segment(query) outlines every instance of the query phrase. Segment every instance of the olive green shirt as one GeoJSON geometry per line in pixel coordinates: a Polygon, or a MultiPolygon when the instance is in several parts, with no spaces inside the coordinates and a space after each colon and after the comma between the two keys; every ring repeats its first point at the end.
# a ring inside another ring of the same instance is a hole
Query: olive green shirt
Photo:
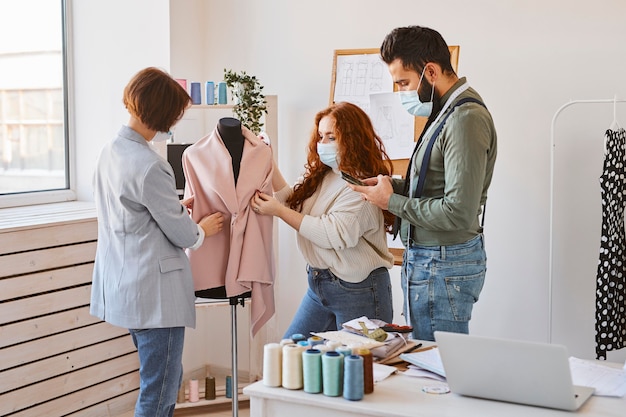
{"type": "MultiPolygon", "coordinates": [[[[405,179],[393,179],[394,194],[389,199],[389,211],[402,219],[400,233],[403,242],[406,247],[409,223],[413,225],[412,244],[430,246],[452,245],[466,242],[482,232],[479,217],[486,202],[488,189],[492,178],[497,152],[497,138],[494,124],[489,111],[478,103],[466,103],[454,108],[454,103],[462,98],[469,97],[484,101],[474,89],[468,88],[457,97],[446,110],[446,113],[453,112],[448,118],[432,149],[422,196],[418,198],[412,198],[402,195],[405,179]]],[[[421,139],[413,156],[410,175],[414,178],[410,195],[414,195],[424,154],[431,135],[437,128],[433,125],[430,132],[421,139]]],[[[441,99],[442,106],[454,92],[467,81],[462,77],[441,99]]],[[[446,116],[442,114],[438,124],[446,116]]]]}

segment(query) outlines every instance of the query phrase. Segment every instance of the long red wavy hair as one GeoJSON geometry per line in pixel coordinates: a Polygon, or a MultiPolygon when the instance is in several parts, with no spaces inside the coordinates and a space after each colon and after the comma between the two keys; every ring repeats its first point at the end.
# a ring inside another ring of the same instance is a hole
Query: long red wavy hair
{"type": "MultiPolygon", "coordinates": [[[[392,175],[392,164],[385,150],[382,140],[376,133],[369,117],[360,107],[348,102],[338,102],[316,114],[314,127],[311,132],[308,148],[308,154],[303,181],[295,185],[293,193],[286,201],[287,205],[294,210],[301,211],[303,202],[310,197],[320,185],[324,177],[333,170],[322,163],[317,152],[317,144],[320,140],[318,130],[320,120],[329,115],[335,122],[334,130],[338,151],[339,169],[357,178],[365,178],[374,177],[379,174],[392,175]]],[[[394,215],[384,210],[385,226],[386,230],[390,231],[394,221],[394,215]]]]}

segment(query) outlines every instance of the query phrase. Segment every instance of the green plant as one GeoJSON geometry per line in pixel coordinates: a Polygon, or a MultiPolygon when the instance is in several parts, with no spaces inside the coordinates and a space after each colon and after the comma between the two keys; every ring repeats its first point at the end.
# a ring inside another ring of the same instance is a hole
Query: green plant
{"type": "Polygon", "coordinates": [[[224,81],[229,88],[234,102],[235,102],[233,112],[243,125],[256,134],[260,133],[262,126],[261,117],[267,113],[267,103],[265,99],[265,95],[262,93],[263,87],[255,76],[252,76],[243,71],[236,73],[230,70],[224,69],[224,81]]]}

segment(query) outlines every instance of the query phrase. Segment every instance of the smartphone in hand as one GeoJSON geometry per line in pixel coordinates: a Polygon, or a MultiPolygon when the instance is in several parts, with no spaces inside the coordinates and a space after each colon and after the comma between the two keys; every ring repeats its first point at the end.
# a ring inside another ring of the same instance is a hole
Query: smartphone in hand
{"type": "Polygon", "coordinates": [[[341,175],[342,179],[343,179],[349,183],[353,184],[354,185],[362,186],[367,185],[358,179],[342,171],[341,170],[341,175]]]}

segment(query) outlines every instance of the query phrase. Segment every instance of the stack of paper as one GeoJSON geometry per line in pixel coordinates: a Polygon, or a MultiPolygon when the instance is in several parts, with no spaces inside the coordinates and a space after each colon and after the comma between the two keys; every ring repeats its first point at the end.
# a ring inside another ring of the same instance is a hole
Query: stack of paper
{"type": "Polygon", "coordinates": [[[410,353],[404,353],[400,355],[400,358],[418,367],[434,373],[443,377],[445,377],[445,372],[441,358],[437,346],[432,348],[410,353]]]}

